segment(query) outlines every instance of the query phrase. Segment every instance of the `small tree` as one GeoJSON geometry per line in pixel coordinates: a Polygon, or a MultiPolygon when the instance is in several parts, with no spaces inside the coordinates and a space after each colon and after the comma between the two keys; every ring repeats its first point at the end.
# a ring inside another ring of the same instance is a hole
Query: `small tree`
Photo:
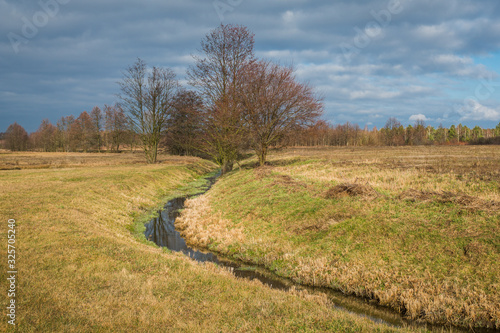
{"type": "Polygon", "coordinates": [[[81,147],[85,153],[86,152],[93,147],[93,140],[95,133],[94,124],[90,115],[85,111],[80,114],[80,116],[76,119],[79,121],[81,128],[81,134],[82,138],[81,147]]]}
{"type": "Polygon", "coordinates": [[[128,113],[129,119],[136,133],[140,136],[145,154],[148,163],[157,163],[158,146],[167,121],[172,102],[178,88],[178,83],[172,70],[155,67],[148,73],[147,65],[143,60],[138,59],[135,64],[127,68],[123,75],[123,79],[119,83],[121,91],[121,107],[128,113]]]}
{"type": "Polygon", "coordinates": [[[383,129],[385,131],[383,131],[385,138],[385,144],[389,146],[395,146],[404,143],[404,128],[400,129],[401,125],[402,126],[400,122],[395,118],[394,117],[390,117],[387,121],[383,129]]]}
{"type": "Polygon", "coordinates": [[[101,109],[99,107],[95,106],[91,112],[90,115],[91,121],[93,125],[92,144],[97,147],[98,152],[102,151],[101,150],[102,143],[101,134],[101,130],[103,126],[103,118],[101,109]]]}
{"type": "Polygon", "coordinates": [[[422,145],[426,143],[426,125],[424,120],[419,119],[415,122],[414,127],[414,143],[417,145],[422,145]]]}
{"type": "Polygon", "coordinates": [[[292,67],[284,67],[264,61],[260,61],[244,68],[242,75],[241,86],[237,87],[239,105],[242,110],[242,115],[251,140],[251,144],[258,157],[260,166],[265,164],[269,147],[275,144],[289,132],[298,128],[310,126],[322,112],[323,106],[319,98],[315,96],[310,86],[296,82],[292,67]]]}
{"type": "Polygon", "coordinates": [[[58,133],[58,146],[61,147],[64,152],[69,152],[70,150],[70,131],[71,127],[75,121],[74,117],[72,116],[65,116],[67,117],[63,117],[58,121],[57,125],[58,133]]]}
{"type": "Polygon", "coordinates": [[[57,128],[53,125],[52,125],[48,119],[44,119],[36,132],[31,134],[32,140],[32,144],[34,148],[38,148],[45,152],[53,151],[57,151],[57,128]]]}
{"type": "Polygon", "coordinates": [[[77,118],[73,121],[69,127],[68,138],[69,136],[69,150],[73,152],[80,151],[78,150],[83,150],[83,145],[85,137],[81,120],[77,118]]]}
{"type": "Polygon", "coordinates": [[[434,138],[437,143],[442,144],[446,142],[447,140],[447,130],[441,123],[438,128],[435,132],[435,134],[434,138]]]}
{"type": "Polygon", "coordinates": [[[459,140],[457,140],[458,136],[457,135],[457,131],[455,125],[452,125],[449,130],[448,133],[448,141],[453,142],[451,143],[455,143],[459,140]]]}
{"type": "Polygon", "coordinates": [[[5,137],[5,148],[14,151],[23,151],[27,150],[28,146],[28,135],[25,129],[20,125],[15,122],[9,126],[6,132],[5,137]]]}
{"type": "Polygon", "coordinates": [[[477,126],[475,126],[472,131],[472,140],[476,140],[480,139],[484,137],[483,133],[483,129],[481,127],[477,126]]]}
{"type": "Polygon", "coordinates": [[[201,126],[203,122],[202,111],[203,104],[201,98],[196,93],[191,91],[181,90],[174,99],[169,119],[167,123],[168,130],[165,142],[170,153],[180,155],[192,155],[199,139],[202,135],[201,126]]]}
{"type": "Polygon", "coordinates": [[[496,137],[500,137],[500,122],[496,127],[494,131],[495,138],[496,137]]]}
{"type": "Polygon", "coordinates": [[[111,106],[105,105],[104,109],[105,115],[105,126],[106,132],[108,139],[108,143],[112,151],[119,151],[120,146],[123,141],[128,129],[128,123],[127,118],[123,111],[119,105],[111,106]]]}

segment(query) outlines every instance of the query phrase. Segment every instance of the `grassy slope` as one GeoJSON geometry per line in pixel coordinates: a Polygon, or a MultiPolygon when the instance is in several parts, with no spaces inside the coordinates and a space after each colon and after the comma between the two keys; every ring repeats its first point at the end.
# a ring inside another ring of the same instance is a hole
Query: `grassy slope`
{"type": "MultiPolygon", "coordinates": [[[[110,156],[66,154],[0,155],[4,160],[21,158],[29,162],[23,171],[0,171],[0,208],[3,222],[1,240],[6,245],[6,220],[12,218],[17,219],[17,259],[19,270],[17,302],[18,332],[73,332],[96,331],[124,332],[205,331],[310,331],[341,331],[348,332],[395,331],[332,309],[322,297],[304,295],[299,296],[272,290],[257,283],[235,279],[227,272],[211,264],[199,265],[180,255],[160,249],[132,235],[131,230],[137,231],[135,220],[144,221],[149,212],[173,195],[189,191],[187,184],[213,168],[213,164],[194,159],[164,158],[162,164],[151,166],[144,165],[136,161],[128,163],[132,156],[110,156]],[[37,169],[37,161],[41,162],[46,169],[37,169]],[[70,164],[71,168],[52,168],[70,164]],[[72,163],[63,163],[70,156],[72,163]]],[[[6,281],[6,260],[1,260],[0,279],[6,281]]],[[[5,317],[0,323],[0,330],[4,331],[7,325],[5,317]]],[[[2,305],[5,309],[6,297],[2,297],[2,305]]]]}
{"type": "Polygon", "coordinates": [[[377,149],[289,150],[271,157],[272,167],[239,169],[221,179],[206,197],[187,202],[190,208],[179,222],[191,242],[252,262],[263,264],[281,274],[302,283],[338,288],[346,292],[377,299],[383,304],[399,310],[411,318],[430,322],[469,326],[500,326],[500,170],[500,149],[496,147],[423,147],[425,148],[377,149]],[[355,183],[376,191],[354,196],[327,196],[329,188],[342,183],[355,183]]]}

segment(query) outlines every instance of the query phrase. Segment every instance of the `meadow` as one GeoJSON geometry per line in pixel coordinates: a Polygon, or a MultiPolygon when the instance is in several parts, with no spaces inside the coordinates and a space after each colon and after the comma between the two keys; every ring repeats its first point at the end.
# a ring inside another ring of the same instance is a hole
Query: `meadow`
{"type": "MultiPolygon", "coordinates": [[[[212,264],[199,264],[181,255],[157,247],[143,237],[144,225],[168,199],[194,192],[204,182],[202,176],[217,169],[213,163],[195,158],[161,156],[159,164],[145,165],[141,154],[14,153],[1,152],[0,157],[0,207],[2,222],[0,241],[7,247],[7,219],[16,219],[16,263],[18,271],[16,290],[16,326],[8,325],[6,315],[2,316],[0,331],[33,332],[247,332],[251,331],[272,332],[309,331],[356,332],[407,332],[411,330],[390,327],[335,309],[324,296],[295,291],[285,292],[274,290],[258,282],[236,279],[227,270],[212,264]]],[[[7,257],[0,261],[0,278],[2,282],[2,309],[7,307],[7,257]]],[[[223,178],[217,191],[223,191],[234,176],[223,178]]],[[[241,172],[246,178],[259,170],[249,169],[241,172]]],[[[228,216],[235,213],[229,209],[228,216]]]]}
{"type": "Polygon", "coordinates": [[[369,299],[398,311],[408,319],[422,322],[471,328],[484,327],[500,329],[500,146],[423,146],[417,147],[293,148],[274,152],[266,166],[258,167],[253,157],[225,176],[205,195],[188,201],[176,225],[191,244],[248,262],[265,266],[279,275],[307,285],[331,288],[369,299]]]}

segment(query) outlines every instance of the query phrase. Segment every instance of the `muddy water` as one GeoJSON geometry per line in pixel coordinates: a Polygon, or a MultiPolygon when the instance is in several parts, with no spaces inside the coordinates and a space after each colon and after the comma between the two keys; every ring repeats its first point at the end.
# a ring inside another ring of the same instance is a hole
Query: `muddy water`
{"type": "MultiPolygon", "coordinates": [[[[378,305],[371,301],[353,296],[346,296],[340,292],[329,289],[308,287],[297,284],[288,279],[281,278],[265,268],[251,265],[221,257],[213,253],[199,250],[189,247],[175,228],[175,221],[184,205],[186,197],[181,197],[168,201],[163,210],[158,212],[158,217],[151,220],[146,226],[145,237],[159,246],[164,247],[176,252],[181,252],[192,259],[201,262],[212,262],[230,269],[235,276],[252,280],[256,279],[272,288],[286,291],[293,287],[298,290],[307,290],[311,293],[324,292],[337,309],[359,315],[378,323],[382,323],[396,327],[426,328],[431,331],[440,332],[469,332],[469,330],[450,327],[423,325],[407,321],[394,311],[378,305]]],[[[203,194],[213,185],[217,176],[208,179],[207,187],[197,195],[203,194]]],[[[475,329],[470,332],[499,332],[495,330],[482,329],[475,329]]]]}

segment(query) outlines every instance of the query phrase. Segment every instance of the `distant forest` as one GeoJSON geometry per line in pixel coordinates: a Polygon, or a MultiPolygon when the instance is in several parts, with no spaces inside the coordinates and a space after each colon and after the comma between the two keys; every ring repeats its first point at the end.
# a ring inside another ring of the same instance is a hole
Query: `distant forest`
{"type": "MultiPolygon", "coordinates": [[[[131,127],[128,119],[124,112],[118,105],[106,106],[102,109],[95,106],[90,113],[84,111],[78,117],[70,116],[62,117],[55,126],[48,120],[43,120],[36,132],[28,134],[22,126],[16,123],[10,125],[5,133],[0,133],[4,148],[13,151],[72,152],[98,152],[102,151],[115,152],[140,147],[140,140],[131,127]]],[[[422,121],[418,121],[413,125],[404,126],[395,118],[389,118],[383,128],[363,129],[356,124],[349,123],[333,125],[321,120],[309,127],[292,130],[280,139],[278,146],[378,146],[488,144],[500,144],[500,123],[494,128],[483,128],[476,126],[472,129],[461,124],[447,128],[442,126],[436,127],[428,126],[422,121]]],[[[161,147],[174,155],[200,155],[192,144],[199,133],[197,126],[198,121],[195,108],[199,103],[194,93],[184,91],[179,94],[162,137],[161,147]]]]}

